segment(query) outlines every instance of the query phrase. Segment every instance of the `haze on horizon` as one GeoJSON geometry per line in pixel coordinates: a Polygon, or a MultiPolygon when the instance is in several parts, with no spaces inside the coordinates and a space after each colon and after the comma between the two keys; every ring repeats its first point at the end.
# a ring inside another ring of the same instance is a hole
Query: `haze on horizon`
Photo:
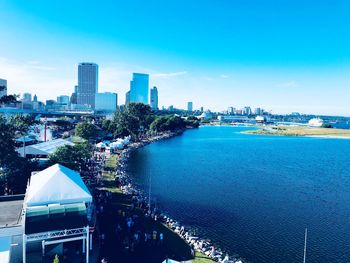
{"type": "Polygon", "coordinates": [[[50,2],[44,1],[0,0],[0,78],[8,79],[8,92],[17,94],[27,92],[38,95],[39,100],[54,99],[59,95],[70,95],[77,83],[77,64],[84,61],[94,62],[99,65],[99,91],[118,92],[118,104],[124,104],[132,72],[150,73],[150,87],[157,86],[159,91],[159,105],[186,108],[187,101],[193,101],[195,110],[202,106],[217,111],[225,110],[228,106],[239,107],[248,106],[261,107],[274,113],[288,113],[296,111],[303,113],[350,116],[349,98],[350,68],[350,2],[345,0],[331,1],[301,0],[287,1],[229,0],[215,1],[211,0],[127,1],[60,1],[50,2]]]}

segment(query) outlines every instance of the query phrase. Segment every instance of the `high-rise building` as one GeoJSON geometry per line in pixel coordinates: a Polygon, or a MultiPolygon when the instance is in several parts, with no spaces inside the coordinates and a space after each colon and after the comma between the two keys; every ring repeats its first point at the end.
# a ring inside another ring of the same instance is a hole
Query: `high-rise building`
{"type": "Polygon", "coordinates": [[[74,91],[71,95],[70,100],[70,104],[77,104],[77,97],[78,85],[75,85],[74,87],[74,91]]]}
{"type": "Polygon", "coordinates": [[[112,112],[116,111],[117,107],[117,93],[114,93],[107,92],[103,93],[96,93],[95,107],[95,111],[104,112],[112,112]]]}
{"type": "Polygon", "coordinates": [[[252,112],[251,107],[247,106],[245,107],[244,108],[242,114],[245,115],[250,116],[248,115],[252,115],[252,112]]]}
{"type": "Polygon", "coordinates": [[[204,112],[204,107],[202,106],[201,105],[200,112],[204,112]]]}
{"type": "Polygon", "coordinates": [[[0,91],[0,97],[8,95],[7,94],[7,80],[3,79],[0,79],[0,88],[1,86],[0,91]]]}
{"type": "Polygon", "coordinates": [[[262,113],[262,112],[261,108],[257,107],[259,108],[255,108],[254,113],[256,115],[261,115],[262,113]]]}
{"type": "Polygon", "coordinates": [[[193,102],[188,102],[187,105],[187,111],[192,112],[193,110],[193,102]]]}
{"type": "Polygon", "coordinates": [[[149,82],[149,75],[147,74],[137,73],[133,73],[133,78],[130,82],[130,102],[139,102],[141,103],[148,104],[149,82]]]}
{"type": "Polygon", "coordinates": [[[32,102],[32,95],[29,93],[25,93],[24,92],[22,101],[26,103],[28,103],[32,102]]]}
{"type": "Polygon", "coordinates": [[[127,91],[125,95],[125,105],[129,104],[130,102],[130,91],[127,91]]]}
{"type": "Polygon", "coordinates": [[[230,115],[234,115],[236,111],[237,110],[233,107],[228,107],[227,113],[230,115]]]}
{"type": "Polygon", "coordinates": [[[94,63],[89,63],[83,62],[85,63],[80,63],[78,67],[78,76],[77,99],[77,104],[85,105],[89,105],[93,110],[95,107],[95,95],[98,91],[98,65],[94,63]]]}
{"type": "Polygon", "coordinates": [[[33,98],[33,102],[38,102],[37,95],[35,94],[33,98]]]}
{"type": "Polygon", "coordinates": [[[157,87],[154,86],[151,90],[150,93],[150,105],[153,111],[154,110],[158,110],[158,92],[157,87]]]}

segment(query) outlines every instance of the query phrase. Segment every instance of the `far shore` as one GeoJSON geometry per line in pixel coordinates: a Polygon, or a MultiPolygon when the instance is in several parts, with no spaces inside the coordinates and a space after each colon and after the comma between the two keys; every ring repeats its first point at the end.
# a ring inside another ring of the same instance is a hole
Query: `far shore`
{"type": "Polygon", "coordinates": [[[244,131],[241,133],[250,134],[262,135],[283,136],[297,136],[317,138],[340,139],[350,139],[350,130],[345,129],[325,128],[319,127],[297,126],[268,126],[264,127],[256,127],[259,129],[255,130],[244,131]]]}

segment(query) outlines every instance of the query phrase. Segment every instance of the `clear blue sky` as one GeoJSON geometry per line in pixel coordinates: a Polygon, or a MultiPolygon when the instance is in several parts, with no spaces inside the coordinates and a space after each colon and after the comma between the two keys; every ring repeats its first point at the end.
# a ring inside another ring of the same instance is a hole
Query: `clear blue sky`
{"type": "Polygon", "coordinates": [[[34,1],[0,0],[0,78],[8,79],[9,92],[18,93],[31,92],[43,100],[63,94],[70,94],[77,81],[77,63],[84,61],[98,62],[100,69],[99,90],[118,92],[119,104],[123,104],[132,72],[142,72],[151,74],[150,85],[159,87],[160,105],[186,108],[186,101],[194,101],[194,109],[201,106],[215,110],[225,110],[228,106],[241,107],[248,105],[255,107],[260,106],[275,113],[286,113],[294,111],[319,114],[350,115],[350,0],[332,0],[327,1],[317,0],[219,0],[97,1],[34,1]]]}

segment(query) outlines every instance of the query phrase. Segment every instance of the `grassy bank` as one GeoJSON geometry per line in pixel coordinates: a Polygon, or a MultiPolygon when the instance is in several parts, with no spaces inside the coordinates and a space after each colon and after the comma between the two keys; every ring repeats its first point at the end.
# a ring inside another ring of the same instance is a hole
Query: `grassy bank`
{"type": "MultiPolygon", "coordinates": [[[[121,224],[126,219],[117,215],[117,211],[122,211],[132,216],[137,216],[138,220],[138,226],[145,232],[151,233],[153,230],[164,234],[164,242],[162,246],[156,245],[158,246],[140,245],[134,252],[126,251],[124,250],[122,245],[115,235],[107,235],[106,246],[103,254],[113,262],[161,262],[167,257],[178,260],[190,260],[195,263],[210,263],[215,262],[203,254],[197,253],[194,259],[191,255],[191,250],[189,245],[173,231],[165,225],[159,222],[144,216],[142,210],[138,209],[130,210],[131,202],[132,204],[131,196],[122,193],[120,189],[116,185],[113,172],[104,170],[103,175],[104,187],[99,189],[108,191],[112,193],[112,198],[108,205],[108,213],[101,218],[100,219],[100,224],[105,233],[114,233],[117,224],[121,224]],[[114,247],[108,247],[112,245],[114,247]]],[[[110,167],[119,161],[112,155],[111,158],[107,160],[106,167],[110,167]]]]}
{"type": "Polygon", "coordinates": [[[350,138],[350,130],[343,129],[325,128],[318,128],[303,126],[272,126],[268,127],[261,128],[257,130],[246,131],[243,133],[254,134],[268,135],[285,136],[308,136],[336,138],[350,138]]]}

